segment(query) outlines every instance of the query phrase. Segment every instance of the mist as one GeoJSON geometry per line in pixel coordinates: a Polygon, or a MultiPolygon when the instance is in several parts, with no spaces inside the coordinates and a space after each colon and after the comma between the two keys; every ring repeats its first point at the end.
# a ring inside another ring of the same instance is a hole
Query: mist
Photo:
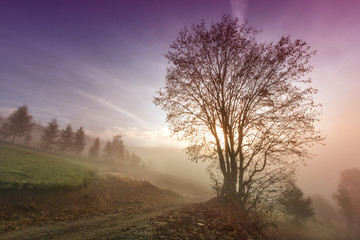
{"type": "Polygon", "coordinates": [[[354,0],[285,1],[209,0],[189,1],[110,1],[69,2],[37,0],[33,1],[5,1],[1,4],[0,15],[0,238],[8,239],[61,237],[72,239],[157,239],[212,239],[216,238],[243,239],[330,239],[358,239],[360,230],[359,184],[360,154],[360,67],[360,30],[360,4],[354,0]]]}

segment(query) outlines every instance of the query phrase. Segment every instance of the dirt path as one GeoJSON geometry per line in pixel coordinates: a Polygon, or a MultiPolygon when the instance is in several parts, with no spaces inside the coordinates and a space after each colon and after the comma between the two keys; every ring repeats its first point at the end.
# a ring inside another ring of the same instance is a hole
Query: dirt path
{"type": "Polygon", "coordinates": [[[178,203],[176,204],[139,206],[133,208],[125,209],[120,209],[115,213],[102,215],[70,222],[60,222],[53,224],[49,224],[41,226],[34,226],[0,235],[0,239],[7,240],[14,239],[149,239],[155,233],[154,231],[158,223],[157,223],[155,218],[166,214],[171,211],[177,210],[185,205],[184,203],[178,203]]]}

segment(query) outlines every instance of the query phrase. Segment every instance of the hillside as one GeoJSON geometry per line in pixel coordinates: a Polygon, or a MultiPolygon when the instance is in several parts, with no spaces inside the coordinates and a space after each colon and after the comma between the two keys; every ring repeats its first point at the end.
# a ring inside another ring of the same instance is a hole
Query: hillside
{"type": "Polygon", "coordinates": [[[89,238],[94,239],[102,238],[113,239],[224,239],[294,239],[307,239],[310,235],[318,239],[326,239],[330,236],[334,236],[338,239],[348,239],[344,234],[345,230],[336,226],[332,228],[319,222],[295,225],[286,219],[275,224],[273,219],[260,219],[259,216],[243,214],[241,209],[235,204],[220,198],[201,203],[190,203],[196,201],[203,200],[207,193],[205,189],[198,185],[184,179],[139,168],[132,168],[126,165],[85,162],[73,156],[66,156],[8,143],[0,142],[0,239],[74,238],[79,239],[89,238]],[[157,183],[164,188],[157,187],[144,179],[157,183]],[[190,197],[184,197],[173,191],[183,192],[190,197]]]}
{"type": "MultiPolygon", "coordinates": [[[[19,229],[52,224],[60,222],[60,225],[69,224],[71,225],[73,221],[90,218],[92,222],[100,221],[103,215],[107,215],[131,218],[132,215],[161,211],[171,206],[180,204],[184,200],[181,196],[172,192],[160,189],[147,182],[140,181],[136,181],[132,179],[119,177],[115,175],[109,175],[98,178],[87,186],[87,187],[73,191],[60,191],[43,193],[27,192],[21,191],[3,192],[0,197],[0,238],[6,239],[1,233],[19,229]]],[[[23,239],[24,236],[20,237],[19,236],[9,239],[23,239]]],[[[71,232],[79,232],[79,230],[72,228],[71,232]]],[[[38,239],[39,235],[34,235],[32,239],[38,239]]],[[[43,227],[46,233],[49,227],[43,227]]]]}
{"type": "Polygon", "coordinates": [[[0,190],[9,190],[26,189],[43,190],[72,189],[84,186],[91,181],[95,174],[95,169],[92,167],[81,162],[74,157],[64,156],[35,149],[27,148],[4,142],[0,142],[0,190]]]}

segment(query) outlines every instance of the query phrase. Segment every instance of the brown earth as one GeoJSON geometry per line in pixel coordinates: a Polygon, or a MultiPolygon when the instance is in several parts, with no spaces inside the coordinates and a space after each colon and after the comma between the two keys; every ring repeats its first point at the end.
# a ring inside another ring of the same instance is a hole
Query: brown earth
{"type": "MultiPolygon", "coordinates": [[[[108,175],[107,177],[99,178],[85,188],[72,191],[54,192],[50,193],[16,192],[1,192],[0,197],[0,224],[1,228],[0,239],[38,239],[44,237],[43,239],[52,239],[49,229],[53,229],[55,235],[58,237],[63,235],[66,236],[71,232],[79,232],[88,233],[90,228],[94,227],[91,223],[101,226],[101,228],[107,228],[113,225],[116,229],[116,223],[122,223],[126,226],[132,222],[150,218],[154,216],[174,207],[184,205],[185,199],[176,193],[158,188],[145,181],[136,181],[129,178],[122,178],[108,175]]],[[[92,230],[96,232],[96,227],[92,230]]],[[[105,231],[104,236],[108,236],[105,231]]]]}
{"type": "Polygon", "coordinates": [[[176,193],[155,187],[147,182],[109,175],[106,177],[100,178],[85,188],[68,192],[39,193],[23,192],[2,192],[0,196],[0,222],[2,229],[0,239],[175,239],[268,239],[262,233],[258,220],[242,213],[241,209],[234,204],[219,198],[201,203],[194,203],[176,193]]]}
{"type": "Polygon", "coordinates": [[[179,210],[174,210],[169,213],[157,218],[158,221],[163,223],[163,225],[156,228],[156,236],[160,239],[172,239],[174,240],[181,239],[244,239],[248,240],[253,239],[268,239],[263,234],[258,221],[256,218],[243,214],[241,209],[237,205],[222,198],[215,198],[207,202],[190,204],[185,206],[179,210]]]}

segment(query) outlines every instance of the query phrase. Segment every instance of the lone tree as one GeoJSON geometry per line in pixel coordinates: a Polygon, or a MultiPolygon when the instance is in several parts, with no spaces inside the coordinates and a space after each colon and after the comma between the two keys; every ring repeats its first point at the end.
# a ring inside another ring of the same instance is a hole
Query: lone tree
{"type": "Polygon", "coordinates": [[[85,146],[85,134],[82,126],[75,132],[74,136],[72,148],[74,153],[81,154],[85,146]]]}
{"type": "Polygon", "coordinates": [[[355,168],[356,169],[350,169],[342,172],[341,175],[340,181],[337,192],[333,195],[340,209],[341,213],[345,218],[349,227],[354,230],[360,233],[360,187],[359,189],[360,183],[360,170],[355,168]]]}
{"type": "Polygon", "coordinates": [[[52,149],[54,148],[56,144],[56,140],[58,136],[58,124],[56,119],[52,119],[50,123],[49,121],[47,128],[44,131],[42,137],[41,135],[40,143],[41,148],[52,149]]]}
{"type": "Polygon", "coordinates": [[[221,20],[207,27],[204,21],[182,29],[177,38],[170,46],[169,52],[165,55],[170,64],[167,70],[165,87],[157,92],[153,102],[167,112],[167,121],[172,132],[182,140],[188,141],[187,153],[190,159],[196,161],[202,160],[214,162],[214,169],[221,171],[222,179],[221,194],[236,200],[247,210],[253,209],[273,193],[279,182],[284,181],[292,174],[297,164],[310,156],[307,147],[323,140],[321,132],[317,131],[314,124],[318,121],[321,106],[314,103],[313,96],[318,91],[308,85],[312,80],[304,77],[313,69],[308,60],[316,53],[302,40],[291,41],[290,37],[282,37],[277,43],[269,42],[258,42],[255,37],[259,32],[246,22],[240,24],[238,20],[225,15],[221,20]]]}
{"type": "Polygon", "coordinates": [[[89,157],[96,159],[99,157],[100,141],[99,137],[97,137],[94,142],[92,146],[90,147],[89,152],[89,157]]]}
{"type": "Polygon", "coordinates": [[[304,198],[303,193],[299,187],[294,184],[296,183],[290,182],[289,182],[286,187],[285,191],[283,192],[281,197],[279,198],[279,202],[282,207],[284,212],[289,215],[293,215],[298,222],[301,218],[304,222],[304,220],[314,215],[315,214],[313,209],[311,206],[312,201],[310,197],[306,198],[304,198]]]}
{"type": "Polygon", "coordinates": [[[70,124],[69,123],[65,129],[61,131],[60,138],[58,144],[60,152],[61,151],[70,151],[73,145],[73,142],[74,134],[72,130],[72,128],[70,124]]]}
{"type": "Polygon", "coordinates": [[[21,138],[22,136],[27,144],[31,139],[31,134],[32,128],[34,124],[33,120],[33,116],[28,113],[28,107],[27,105],[23,105],[16,110],[7,118],[8,122],[4,123],[1,131],[1,135],[6,138],[11,138],[11,142],[14,142],[17,137],[21,138]]]}

